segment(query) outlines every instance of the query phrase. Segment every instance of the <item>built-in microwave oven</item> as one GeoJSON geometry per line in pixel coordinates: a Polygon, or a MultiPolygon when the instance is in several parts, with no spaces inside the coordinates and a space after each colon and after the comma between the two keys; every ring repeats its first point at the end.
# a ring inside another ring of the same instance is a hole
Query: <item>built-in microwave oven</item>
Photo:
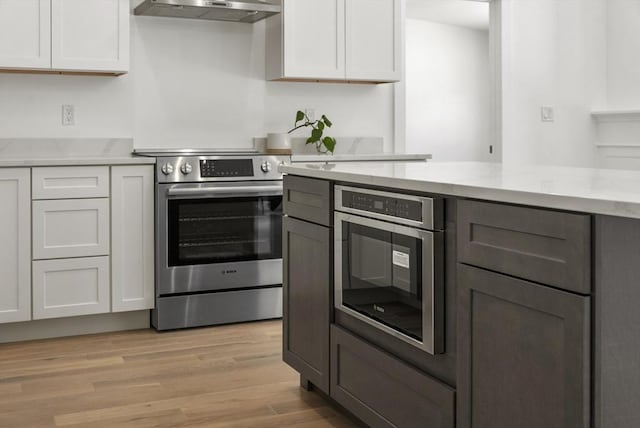
{"type": "Polygon", "coordinates": [[[371,325],[380,330],[431,354],[444,353],[444,203],[442,199],[345,186],[335,186],[335,307],[371,325]]]}

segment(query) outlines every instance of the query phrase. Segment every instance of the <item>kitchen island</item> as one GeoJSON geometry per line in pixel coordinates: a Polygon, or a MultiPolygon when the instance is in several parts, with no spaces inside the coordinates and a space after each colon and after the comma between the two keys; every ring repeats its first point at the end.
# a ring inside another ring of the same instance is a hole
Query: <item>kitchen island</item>
{"type": "Polygon", "coordinates": [[[370,426],[507,427],[627,427],[640,425],[640,372],[636,358],[640,348],[640,206],[640,172],[552,167],[513,167],[484,163],[430,163],[374,162],[280,166],[285,176],[285,236],[283,252],[285,268],[284,360],[301,373],[302,386],[318,389],[370,426]],[[340,217],[336,194],[346,189],[364,189],[382,195],[405,195],[442,201],[444,244],[444,352],[433,355],[420,351],[335,307],[334,285],[343,278],[333,272],[342,262],[335,256],[337,247],[346,245],[344,235],[338,233],[340,217]]]}

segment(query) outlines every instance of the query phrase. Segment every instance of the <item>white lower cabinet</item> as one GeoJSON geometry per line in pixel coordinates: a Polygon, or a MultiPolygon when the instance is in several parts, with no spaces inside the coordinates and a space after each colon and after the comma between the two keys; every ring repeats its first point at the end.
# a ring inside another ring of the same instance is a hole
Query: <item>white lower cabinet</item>
{"type": "Polygon", "coordinates": [[[75,257],[103,256],[109,254],[109,199],[78,199],[33,201],[33,260],[75,257]]]}
{"type": "Polygon", "coordinates": [[[112,312],[150,309],[154,308],[154,224],[152,220],[154,215],[154,166],[114,166],[111,170],[112,252],[112,312]]]}
{"type": "Polygon", "coordinates": [[[110,272],[109,256],[100,257],[33,261],[33,319],[44,319],[104,313],[110,312],[110,272]]]}
{"type": "Polygon", "coordinates": [[[30,261],[31,257],[30,172],[29,168],[4,169],[0,168],[0,323],[26,321],[31,319],[31,276],[30,261]]]}
{"type": "Polygon", "coordinates": [[[155,165],[107,165],[91,167],[69,166],[33,168],[0,168],[0,324],[33,320],[152,309],[155,303],[154,282],[154,186],[155,165]]]}

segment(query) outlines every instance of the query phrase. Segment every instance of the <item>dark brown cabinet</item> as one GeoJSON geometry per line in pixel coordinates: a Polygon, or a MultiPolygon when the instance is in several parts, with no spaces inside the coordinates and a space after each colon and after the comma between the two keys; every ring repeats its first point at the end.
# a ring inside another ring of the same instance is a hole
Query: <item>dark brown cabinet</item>
{"type": "Polygon", "coordinates": [[[331,246],[332,228],[310,222],[319,220],[324,224],[331,224],[328,220],[330,211],[330,183],[324,181],[288,176],[285,179],[285,217],[283,223],[283,299],[283,360],[300,373],[301,378],[329,395],[329,329],[332,311],[333,271],[331,246]]]}
{"type": "Polygon", "coordinates": [[[455,424],[455,391],[450,387],[419,371],[387,353],[377,348],[336,326],[331,326],[331,396],[369,426],[389,428],[394,427],[410,428],[415,427],[444,428],[453,428],[455,424]]]}
{"type": "Polygon", "coordinates": [[[463,428],[585,428],[590,426],[590,297],[578,295],[466,265],[458,264],[458,427],[463,428]]]}
{"type": "Polygon", "coordinates": [[[458,261],[468,264],[579,293],[586,294],[591,293],[591,217],[586,214],[569,213],[549,210],[476,201],[463,200],[458,202],[458,261]]]}

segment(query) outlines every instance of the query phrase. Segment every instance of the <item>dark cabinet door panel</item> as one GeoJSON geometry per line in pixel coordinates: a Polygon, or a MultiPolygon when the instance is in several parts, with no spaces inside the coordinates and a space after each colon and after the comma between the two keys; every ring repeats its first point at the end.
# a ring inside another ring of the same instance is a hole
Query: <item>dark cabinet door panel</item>
{"type": "Polygon", "coordinates": [[[590,378],[590,298],[558,290],[484,270],[458,264],[458,279],[458,426],[462,428],[589,428],[590,378]]]}
{"type": "Polygon", "coordinates": [[[331,396],[338,402],[371,427],[406,427],[453,428],[455,423],[455,391],[451,388],[341,329],[333,325],[331,329],[331,396]]]}
{"type": "Polygon", "coordinates": [[[541,283],[584,294],[591,294],[591,216],[583,214],[577,214],[483,202],[465,200],[458,202],[458,261],[541,283]]]}
{"type": "Polygon", "coordinates": [[[324,180],[314,179],[290,175],[284,177],[283,191],[284,209],[286,215],[323,225],[328,226],[333,225],[332,208],[332,189],[331,182],[324,180]]]}
{"type": "Polygon", "coordinates": [[[284,302],[283,307],[283,359],[314,385],[329,394],[329,334],[330,315],[332,310],[331,299],[332,290],[330,241],[332,229],[286,217],[284,221],[283,251],[285,255],[284,262],[283,289],[284,302]]]}

